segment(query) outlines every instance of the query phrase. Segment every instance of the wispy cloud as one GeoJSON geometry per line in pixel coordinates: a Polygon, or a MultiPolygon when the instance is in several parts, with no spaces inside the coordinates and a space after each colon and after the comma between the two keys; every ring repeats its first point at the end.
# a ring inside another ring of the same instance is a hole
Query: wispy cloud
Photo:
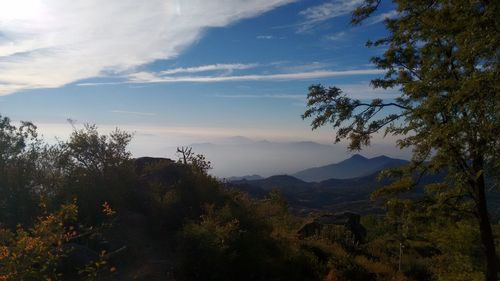
{"type": "Polygon", "coordinates": [[[328,35],[325,36],[325,39],[331,41],[337,41],[345,39],[347,34],[346,32],[339,32],[335,33],[328,35]]]}
{"type": "Polygon", "coordinates": [[[145,72],[141,72],[130,75],[128,80],[124,81],[112,82],[82,83],[78,84],[80,86],[113,85],[121,84],[160,83],[175,83],[184,82],[209,83],[235,81],[271,81],[304,80],[335,77],[342,76],[371,75],[382,74],[385,70],[373,69],[360,69],[356,70],[350,70],[336,71],[324,70],[304,72],[294,73],[264,74],[241,75],[225,76],[178,76],[174,77],[170,76],[161,76],[155,73],[145,72]]]}
{"type": "Polygon", "coordinates": [[[198,40],[206,28],[226,26],[239,20],[256,16],[282,5],[296,0],[228,0],[210,1],[188,0],[151,0],[139,2],[135,0],[43,0],[0,1],[0,32],[2,36],[0,47],[0,96],[24,89],[58,87],[76,81],[109,73],[122,73],[144,64],[160,59],[170,59],[175,57],[187,47],[198,40]]]}
{"type": "MultiPolygon", "coordinates": [[[[399,96],[399,91],[396,89],[376,89],[372,88],[367,80],[366,82],[351,84],[342,84],[334,85],[341,89],[345,94],[351,98],[357,99],[366,100],[377,98],[386,99],[391,99],[399,96]]],[[[219,98],[240,99],[286,99],[300,101],[306,101],[306,94],[281,94],[277,93],[275,94],[218,94],[214,96],[219,98]]],[[[296,103],[293,105],[305,106],[305,102],[301,103],[296,103]]]]}
{"type": "Polygon", "coordinates": [[[292,65],[284,63],[275,65],[276,68],[288,73],[307,72],[323,70],[326,70],[330,68],[336,64],[333,64],[335,63],[314,61],[314,62],[307,63],[303,64],[292,64],[292,65]]]}
{"type": "Polygon", "coordinates": [[[348,14],[351,12],[363,2],[363,0],[333,0],[316,6],[310,7],[300,12],[299,15],[303,17],[304,21],[299,24],[297,31],[299,32],[303,32],[307,31],[320,24],[328,20],[341,16],[348,14]]]}
{"type": "Polygon", "coordinates": [[[260,35],[256,36],[256,39],[265,40],[269,40],[274,39],[274,36],[270,35],[260,35]]]}
{"type": "Polygon", "coordinates": [[[255,63],[250,64],[217,64],[198,66],[194,67],[178,68],[166,70],[160,72],[161,75],[169,75],[181,73],[195,73],[211,71],[227,71],[242,70],[254,68],[259,65],[255,63]]]}
{"type": "Polygon", "coordinates": [[[122,114],[136,115],[145,116],[155,116],[156,114],[157,113],[145,112],[132,111],[120,110],[112,110],[109,112],[113,113],[122,114]]]}
{"type": "Polygon", "coordinates": [[[305,100],[306,96],[302,94],[301,95],[297,94],[218,94],[214,96],[219,98],[240,99],[282,99],[301,100],[305,100]]]}

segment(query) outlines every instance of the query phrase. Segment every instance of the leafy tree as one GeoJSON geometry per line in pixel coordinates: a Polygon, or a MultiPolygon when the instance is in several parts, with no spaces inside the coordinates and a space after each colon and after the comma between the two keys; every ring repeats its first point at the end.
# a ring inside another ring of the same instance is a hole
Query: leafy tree
{"type": "MultiPolygon", "coordinates": [[[[448,175],[446,184],[435,185],[433,190],[441,199],[437,203],[460,207],[464,202],[473,202],[471,210],[479,223],[480,235],[487,263],[486,280],[497,280],[497,260],[485,193],[487,178],[494,179],[493,188],[498,188],[500,142],[498,138],[500,127],[498,120],[500,110],[498,89],[500,41],[500,22],[498,18],[500,3],[496,1],[444,1],[440,0],[418,1],[396,0],[397,14],[395,18],[384,20],[389,32],[388,36],[366,44],[370,46],[386,46],[383,55],[371,59],[378,68],[386,70],[384,78],[372,80],[374,88],[398,88],[401,96],[388,102],[378,98],[368,102],[349,98],[337,87],[326,88],[320,85],[314,85],[309,88],[307,108],[302,118],[313,118],[311,125],[313,129],[329,124],[338,129],[335,142],[345,139],[350,140],[349,150],[358,150],[370,143],[371,135],[385,130],[385,135],[399,136],[398,145],[402,148],[409,147],[413,149],[413,158],[406,172],[428,173],[446,171],[448,175]]],[[[353,13],[352,24],[359,24],[377,10],[381,0],[367,0],[353,13]]],[[[410,173],[388,191],[407,190],[416,183],[409,177],[410,173]]]]}
{"type": "Polygon", "coordinates": [[[36,190],[39,183],[37,179],[37,168],[36,164],[40,157],[40,152],[41,144],[36,131],[36,126],[29,122],[22,122],[18,127],[11,123],[10,118],[0,116],[0,226],[2,223],[13,226],[19,223],[27,223],[36,217],[36,213],[38,209],[38,203],[36,190]]]}
{"type": "Polygon", "coordinates": [[[127,205],[127,201],[131,196],[130,192],[134,184],[135,176],[131,154],[127,148],[132,136],[128,133],[116,129],[107,135],[99,133],[96,125],[85,124],[83,129],[77,130],[75,129],[67,142],[60,143],[54,160],[62,170],[64,182],[58,195],[63,202],[77,198],[80,216],[95,222],[100,216],[100,206],[106,201],[111,203],[115,208],[120,209],[127,205]]]}
{"type": "Polygon", "coordinates": [[[83,129],[74,131],[70,137],[69,141],[63,145],[68,153],[69,160],[67,164],[79,168],[83,169],[88,173],[95,177],[105,174],[108,170],[125,165],[130,161],[131,153],[126,149],[132,137],[129,133],[124,132],[117,129],[108,135],[99,134],[98,129],[96,125],[85,124],[83,129]]]}

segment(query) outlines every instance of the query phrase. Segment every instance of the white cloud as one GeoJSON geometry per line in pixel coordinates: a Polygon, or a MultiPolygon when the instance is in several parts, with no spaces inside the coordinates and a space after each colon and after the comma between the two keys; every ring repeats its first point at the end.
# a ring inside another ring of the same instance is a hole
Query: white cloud
{"type": "Polygon", "coordinates": [[[309,63],[303,64],[299,64],[289,65],[282,63],[284,64],[277,64],[275,65],[278,69],[288,73],[304,72],[308,72],[322,70],[326,70],[331,67],[336,65],[335,63],[314,61],[309,63]]]}
{"type": "Polygon", "coordinates": [[[3,37],[0,41],[0,96],[24,89],[48,87],[58,87],[79,80],[109,73],[128,71],[140,65],[160,59],[167,59],[175,57],[185,48],[200,38],[204,29],[212,27],[222,27],[242,19],[256,16],[279,6],[296,0],[220,0],[216,1],[196,0],[150,0],[146,1],[126,0],[71,0],[16,0],[0,2],[0,33],[3,37]]]}
{"type": "Polygon", "coordinates": [[[297,100],[301,100],[305,101],[306,97],[305,95],[301,94],[248,94],[218,94],[214,96],[220,98],[241,99],[286,99],[297,100]]]}
{"type": "Polygon", "coordinates": [[[298,32],[304,32],[309,30],[315,26],[323,22],[337,17],[346,15],[350,13],[364,1],[362,0],[333,0],[326,3],[308,8],[298,13],[304,18],[304,22],[300,23],[298,28],[298,32]]]}
{"type": "Polygon", "coordinates": [[[253,68],[259,65],[254,63],[252,64],[217,64],[207,65],[192,67],[182,68],[178,68],[166,70],[160,72],[161,75],[169,75],[181,73],[195,73],[211,71],[219,71],[223,70],[226,71],[243,70],[253,68]]]}
{"type": "Polygon", "coordinates": [[[260,35],[256,36],[256,39],[265,40],[269,40],[274,39],[274,36],[270,35],[260,35]]]}
{"type": "Polygon", "coordinates": [[[299,80],[303,80],[335,77],[342,76],[371,75],[382,74],[386,71],[377,69],[360,69],[358,70],[348,70],[338,71],[322,70],[305,72],[291,73],[265,74],[238,75],[228,76],[161,76],[155,73],[147,72],[139,72],[130,75],[128,81],[114,82],[80,83],[79,86],[115,85],[119,84],[164,83],[194,82],[203,83],[209,83],[235,81],[276,81],[299,80]]]}
{"type": "Polygon", "coordinates": [[[338,32],[336,33],[335,33],[325,36],[325,40],[326,39],[330,41],[337,41],[342,40],[346,37],[347,33],[345,32],[338,32]]]}

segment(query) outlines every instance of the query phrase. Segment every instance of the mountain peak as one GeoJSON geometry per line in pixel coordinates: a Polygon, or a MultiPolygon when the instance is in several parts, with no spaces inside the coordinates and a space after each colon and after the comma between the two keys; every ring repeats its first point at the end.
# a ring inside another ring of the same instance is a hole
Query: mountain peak
{"type": "Polygon", "coordinates": [[[389,160],[394,158],[391,158],[385,155],[382,155],[378,156],[370,159],[379,160],[389,160]]]}
{"type": "Polygon", "coordinates": [[[367,158],[359,154],[355,154],[351,156],[350,159],[361,160],[366,160],[367,158]]]}
{"type": "Polygon", "coordinates": [[[255,141],[249,138],[242,136],[230,136],[232,137],[227,137],[220,140],[220,143],[225,144],[250,144],[255,142],[255,141]]]}
{"type": "Polygon", "coordinates": [[[388,157],[384,155],[372,158],[368,158],[358,154],[354,154],[349,158],[338,163],[330,164],[325,166],[308,169],[293,174],[293,176],[305,181],[314,181],[318,182],[333,178],[338,179],[356,178],[357,177],[367,176],[376,172],[384,169],[397,167],[405,164],[408,161],[388,157]]]}

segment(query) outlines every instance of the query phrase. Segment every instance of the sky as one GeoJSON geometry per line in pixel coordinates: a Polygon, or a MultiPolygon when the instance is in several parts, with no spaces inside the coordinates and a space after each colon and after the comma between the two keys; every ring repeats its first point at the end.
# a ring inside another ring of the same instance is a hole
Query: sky
{"type": "MultiPolygon", "coordinates": [[[[391,99],[398,95],[397,90],[373,90],[368,81],[384,74],[370,63],[370,57],[383,53],[383,48],[365,48],[365,42],[385,36],[383,20],[396,14],[393,7],[383,2],[379,10],[361,26],[350,26],[350,13],[362,0],[302,0],[150,0],[146,1],[126,0],[24,0],[8,1],[0,0],[0,114],[9,117],[15,122],[25,120],[34,122],[48,142],[67,137],[73,128],[66,120],[73,119],[77,127],[85,123],[97,124],[104,132],[118,128],[134,133],[131,149],[135,156],[172,156],[175,146],[205,143],[221,145],[239,135],[244,141],[241,145],[264,140],[279,143],[310,141],[329,145],[333,143],[334,132],[329,128],[311,131],[308,120],[302,120],[308,88],[312,83],[340,87],[347,95],[364,100],[374,98],[391,99]]],[[[377,137],[374,143],[393,147],[394,139],[377,137]]],[[[399,151],[385,149],[384,153],[402,156],[399,151]]],[[[340,147],[345,151],[345,144],[337,144],[335,151],[340,147]]],[[[326,163],[328,158],[315,163],[319,165],[326,163]]],[[[219,166],[230,165],[220,159],[219,166]]],[[[336,158],[331,161],[347,157],[345,153],[336,158]]],[[[248,174],[256,170],[248,165],[248,174]]],[[[372,147],[367,153],[377,154],[372,147]]],[[[263,154],[261,162],[269,162],[263,154]]],[[[239,153],[245,156],[243,147],[239,153]]]]}

